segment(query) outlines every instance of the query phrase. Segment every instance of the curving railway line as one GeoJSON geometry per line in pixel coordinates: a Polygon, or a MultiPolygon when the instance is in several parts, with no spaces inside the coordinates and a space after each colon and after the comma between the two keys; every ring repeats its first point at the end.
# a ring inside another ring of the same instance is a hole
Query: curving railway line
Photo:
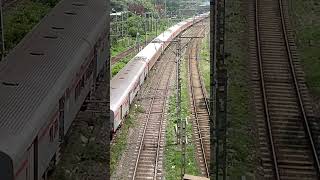
{"type": "Polygon", "coordinates": [[[312,108],[308,98],[308,94],[304,79],[304,75],[297,58],[294,42],[288,27],[288,21],[286,11],[286,1],[280,0],[252,0],[250,6],[251,10],[249,15],[251,28],[250,29],[250,48],[253,71],[252,77],[258,127],[259,145],[263,178],[270,179],[319,179],[319,175],[320,171],[316,145],[317,143],[312,131],[312,108]]]}
{"type": "MultiPolygon", "coordinates": [[[[188,58],[189,83],[190,90],[189,88],[192,113],[192,119],[194,136],[198,160],[202,175],[209,177],[210,143],[210,139],[209,116],[209,106],[207,98],[205,92],[205,87],[201,78],[197,60],[197,52],[199,49],[199,43],[201,39],[197,38],[192,40],[192,44],[189,48],[189,53],[187,54],[188,58]]],[[[203,35],[206,28],[202,28],[197,35],[199,37],[203,35]]],[[[207,27],[208,23],[205,25],[207,27]]]]}
{"type": "MultiPolygon", "coordinates": [[[[164,175],[163,172],[163,157],[165,141],[165,132],[166,120],[165,116],[167,99],[170,91],[171,81],[175,71],[175,55],[170,48],[174,47],[170,46],[163,56],[155,73],[147,86],[148,90],[143,91],[143,98],[147,98],[150,99],[148,103],[142,106],[147,107],[143,121],[144,123],[140,131],[135,153],[135,157],[133,157],[133,165],[130,170],[129,177],[131,179],[162,179],[164,175]]],[[[188,34],[190,35],[196,33],[196,28],[191,27],[185,31],[184,35],[188,34]]],[[[188,39],[182,39],[181,43],[183,47],[187,43],[188,39]]]]}
{"type": "Polygon", "coordinates": [[[170,79],[172,75],[174,65],[171,61],[171,63],[166,63],[159,73],[164,75],[160,78],[155,79],[151,85],[156,88],[149,89],[148,93],[154,93],[150,97],[150,102],[149,107],[147,110],[144,125],[142,131],[139,135],[138,147],[136,152],[137,156],[135,160],[134,165],[132,179],[157,179],[158,175],[158,169],[162,169],[159,162],[163,155],[165,128],[164,115],[165,111],[170,79]]]}

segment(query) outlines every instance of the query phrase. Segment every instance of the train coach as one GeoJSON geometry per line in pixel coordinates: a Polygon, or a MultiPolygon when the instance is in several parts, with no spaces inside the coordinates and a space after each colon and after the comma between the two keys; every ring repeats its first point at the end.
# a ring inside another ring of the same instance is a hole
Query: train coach
{"type": "Polygon", "coordinates": [[[140,88],[147,76],[149,72],[162,53],[167,47],[174,38],[186,29],[192,25],[208,17],[210,13],[206,13],[198,16],[193,17],[179,23],[171,27],[158,36],[133,58],[117,75],[113,77],[110,83],[110,93],[111,131],[111,135],[116,132],[116,131],[123,122],[125,117],[129,112],[129,107],[140,88]]]}
{"type": "Polygon", "coordinates": [[[84,101],[94,89],[97,78],[103,76],[108,57],[107,44],[107,25],[106,0],[95,0],[91,1],[85,0],[61,0],[39,23],[10,53],[0,64],[0,180],[39,180],[46,179],[49,167],[56,164],[59,148],[71,124],[84,101]]]}

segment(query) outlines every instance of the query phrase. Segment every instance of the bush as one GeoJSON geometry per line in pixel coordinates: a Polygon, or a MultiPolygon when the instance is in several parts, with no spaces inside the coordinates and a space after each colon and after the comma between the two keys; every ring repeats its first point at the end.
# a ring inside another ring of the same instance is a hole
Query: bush
{"type": "Polygon", "coordinates": [[[31,29],[47,14],[50,9],[51,8],[47,5],[43,5],[42,3],[29,1],[25,3],[17,5],[18,6],[8,12],[4,15],[4,26],[5,44],[7,52],[9,51],[16,46],[31,29]]]}
{"type": "Polygon", "coordinates": [[[143,34],[144,32],[143,18],[139,16],[135,15],[130,17],[129,17],[127,22],[128,22],[127,24],[129,28],[128,29],[129,32],[128,32],[132,37],[136,37],[137,31],[139,34],[143,34]]]}

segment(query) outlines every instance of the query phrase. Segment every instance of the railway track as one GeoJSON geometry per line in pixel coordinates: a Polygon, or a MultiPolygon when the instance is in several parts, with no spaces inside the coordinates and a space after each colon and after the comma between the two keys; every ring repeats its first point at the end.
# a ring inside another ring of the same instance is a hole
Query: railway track
{"type": "MultiPolygon", "coordinates": [[[[147,86],[149,87],[148,91],[144,91],[143,98],[147,98],[150,99],[148,104],[143,106],[149,108],[146,108],[144,123],[139,134],[139,136],[135,152],[133,159],[133,164],[129,171],[129,179],[163,179],[163,157],[165,142],[165,129],[166,123],[165,118],[166,104],[167,98],[169,94],[172,77],[175,67],[175,63],[174,59],[175,55],[170,49],[169,51],[170,53],[167,52],[162,56],[161,65],[157,70],[150,82],[147,86]]],[[[194,28],[191,27],[186,33],[194,33],[194,28]]],[[[182,44],[186,44],[186,40],[182,40],[182,44]]]]}
{"type": "Polygon", "coordinates": [[[284,10],[286,7],[286,1],[280,0],[252,0],[250,6],[250,11],[249,18],[251,26],[250,31],[250,47],[253,71],[252,73],[254,96],[256,108],[256,117],[258,126],[259,144],[261,163],[263,169],[262,173],[265,179],[319,179],[319,163],[317,151],[317,138],[314,137],[315,132],[312,131],[312,120],[313,116],[312,107],[310,103],[302,69],[299,64],[296,53],[293,39],[288,28],[288,21],[286,12],[284,10]]]}
{"type": "MultiPolygon", "coordinates": [[[[210,143],[210,139],[209,116],[209,107],[202,79],[201,78],[197,60],[197,53],[200,42],[201,39],[193,39],[193,43],[189,48],[188,59],[189,83],[190,91],[189,89],[190,95],[190,99],[192,111],[192,119],[194,136],[198,160],[202,175],[208,177],[209,177],[210,143]]],[[[205,27],[196,35],[199,37],[204,34],[205,27]]]]}
{"type": "Polygon", "coordinates": [[[151,101],[149,109],[147,110],[146,119],[142,132],[139,136],[139,142],[137,156],[135,163],[133,172],[132,179],[155,179],[158,175],[158,162],[161,157],[162,159],[163,152],[160,155],[160,150],[163,151],[164,144],[164,130],[165,126],[164,119],[165,108],[169,82],[172,73],[170,73],[173,69],[174,66],[171,65],[170,67],[166,66],[160,74],[163,74],[162,78],[158,78],[158,81],[155,82],[153,87],[156,87],[157,94],[151,97],[151,101]]]}

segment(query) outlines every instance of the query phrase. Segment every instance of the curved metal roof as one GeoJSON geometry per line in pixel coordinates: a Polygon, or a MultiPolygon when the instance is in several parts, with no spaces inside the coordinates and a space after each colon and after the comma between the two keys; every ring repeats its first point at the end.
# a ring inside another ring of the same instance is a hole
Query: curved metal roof
{"type": "Polygon", "coordinates": [[[48,120],[49,112],[53,111],[57,103],[59,98],[64,92],[64,88],[72,81],[75,71],[79,69],[83,61],[98,38],[98,33],[102,33],[102,28],[106,26],[106,0],[61,0],[41,21],[11,52],[4,61],[0,62],[0,151],[10,154],[12,158],[24,150],[30,145],[40,129],[48,120]]]}
{"type": "Polygon", "coordinates": [[[168,41],[175,31],[176,32],[180,33],[181,31],[180,27],[185,27],[186,25],[194,20],[198,21],[202,19],[208,15],[204,14],[200,16],[195,16],[194,18],[190,18],[186,20],[174,25],[159,35],[133,58],[126,65],[122,70],[117,73],[117,75],[112,78],[110,82],[110,108],[112,112],[118,109],[132,88],[142,72],[146,65],[160,48],[163,46],[164,42],[168,41]]]}

